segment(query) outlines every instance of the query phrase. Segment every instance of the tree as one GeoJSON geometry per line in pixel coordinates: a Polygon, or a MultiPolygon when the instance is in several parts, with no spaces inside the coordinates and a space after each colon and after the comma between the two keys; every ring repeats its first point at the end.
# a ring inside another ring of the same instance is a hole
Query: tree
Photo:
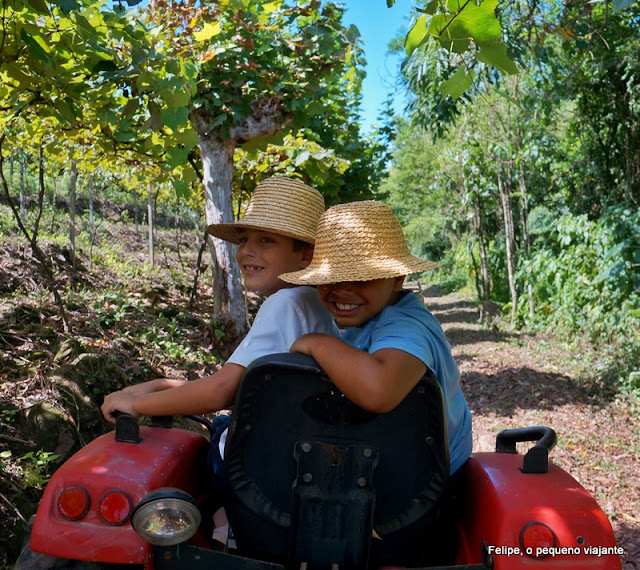
{"type": "MultiPolygon", "coordinates": [[[[43,117],[50,119],[55,130],[98,155],[116,155],[133,164],[159,165],[161,177],[170,178],[177,193],[183,197],[204,183],[207,224],[234,220],[232,197],[233,157],[236,149],[260,137],[266,138],[286,128],[296,133],[306,126],[318,142],[353,121],[362,73],[358,63],[357,29],[341,26],[342,9],[330,3],[323,5],[316,0],[304,5],[282,1],[221,0],[214,5],[189,1],[185,3],[154,1],[135,18],[118,5],[111,11],[90,0],[72,3],[35,2],[12,6],[3,22],[6,38],[1,55],[3,87],[0,91],[0,105],[6,112],[0,130],[26,117],[34,118],[31,129],[37,135],[43,117]],[[332,122],[332,128],[322,127],[322,122],[332,122]]],[[[228,323],[230,332],[241,333],[244,320],[238,273],[228,244],[212,244],[217,272],[216,317],[228,323]]],[[[333,138],[357,143],[357,134],[333,138]]]]}

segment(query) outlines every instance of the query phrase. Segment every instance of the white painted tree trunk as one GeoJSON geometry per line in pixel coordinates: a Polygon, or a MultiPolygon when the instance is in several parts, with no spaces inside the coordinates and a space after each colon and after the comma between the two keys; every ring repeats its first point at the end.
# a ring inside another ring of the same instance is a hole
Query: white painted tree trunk
{"type": "MultiPolygon", "coordinates": [[[[232,141],[224,141],[214,136],[200,136],[200,145],[203,167],[203,181],[205,196],[206,225],[217,223],[230,223],[234,222],[232,204],[233,155],[236,144],[232,141]]],[[[209,245],[211,252],[213,265],[214,311],[214,318],[223,322],[226,330],[230,330],[237,338],[246,332],[246,321],[243,297],[243,289],[239,269],[235,260],[235,246],[225,241],[209,237],[209,245]]]]}
{"type": "MultiPolygon", "coordinates": [[[[233,223],[232,185],[234,168],[233,159],[235,148],[249,140],[272,135],[290,124],[292,118],[280,114],[281,100],[277,97],[252,102],[250,115],[230,129],[229,134],[223,137],[221,131],[211,126],[214,118],[202,109],[193,111],[190,118],[199,138],[200,151],[203,165],[203,182],[205,198],[206,225],[214,223],[233,223]]],[[[213,286],[216,293],[214,300],[214,318],[222,323],[227,331],[237,338],[245,333],[247,328],[243,291],[239,270],[235,261],[235,248],[227,242],[209,237],[210,248],[212,260],[213,286]]]]}

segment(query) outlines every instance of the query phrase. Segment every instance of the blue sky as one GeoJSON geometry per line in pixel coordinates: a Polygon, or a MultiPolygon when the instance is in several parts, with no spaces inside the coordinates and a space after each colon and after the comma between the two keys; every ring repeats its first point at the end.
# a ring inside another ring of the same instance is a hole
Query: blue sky
{"type": "Polygon", "coordinates": [[[363,84],[363,102],[362,123],[366,133],[375,122],[379,111],[389,92],[395,92],[394,100],[396,112],[400,115],[405,102],[400,91],[394,91],[395,78],[402,58],[387,55],[389,41],[400,32],[406,33],[416,0],[397,0],[392,8],[387,8],[386,0],[339,0],[347,8],[343,18],[344,25],[354,24],[359,28],[367,62],[366,70],[367,76],[363,84]]]}

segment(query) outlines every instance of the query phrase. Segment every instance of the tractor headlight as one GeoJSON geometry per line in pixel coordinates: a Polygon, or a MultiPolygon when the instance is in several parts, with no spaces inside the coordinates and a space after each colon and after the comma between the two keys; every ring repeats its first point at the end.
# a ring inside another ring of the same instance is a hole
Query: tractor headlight
{"type": "Polygon", "coordinates": [[[201,513],[193,498],[186,492],[173,488],[161,488],[153,491],[145,496],[136,507],[132,520],[132,524],[136,532],[146,541],[154,545],[165,546],[180,544],[190,539],[197,532],[201,519],[201,513]]]}

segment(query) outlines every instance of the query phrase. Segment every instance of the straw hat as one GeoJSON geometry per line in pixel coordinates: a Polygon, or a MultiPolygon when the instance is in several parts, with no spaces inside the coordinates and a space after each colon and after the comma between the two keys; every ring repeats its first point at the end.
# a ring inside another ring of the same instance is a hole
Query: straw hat
{"type": "Polygon", "coordinates": [[[308,243],[314,243],[318,221],[324,210],[324,199],[318,191],[295,179],[274,175],[258,184],[251,197],[246,211],[237,223],[224,223],[208,225],[207,232],[212,235],[235,244],[240,244],[241,229],[254,229],[271,232],[301,240],[308,243]]]}
{"type": "Polygon", "coordinates": [[[318,225],[316,242],[312,261],[308,267],[300,271],[280,275],[280,279],[289,283],[315,285],[354,281],[368,281],[377,279],[404,276],[434,269],[441,264],[419,259],[410,253],[400,224],[389,207],[378,201],[362,201],[336,205],[330,208],[322,215],[318,225]]]}

